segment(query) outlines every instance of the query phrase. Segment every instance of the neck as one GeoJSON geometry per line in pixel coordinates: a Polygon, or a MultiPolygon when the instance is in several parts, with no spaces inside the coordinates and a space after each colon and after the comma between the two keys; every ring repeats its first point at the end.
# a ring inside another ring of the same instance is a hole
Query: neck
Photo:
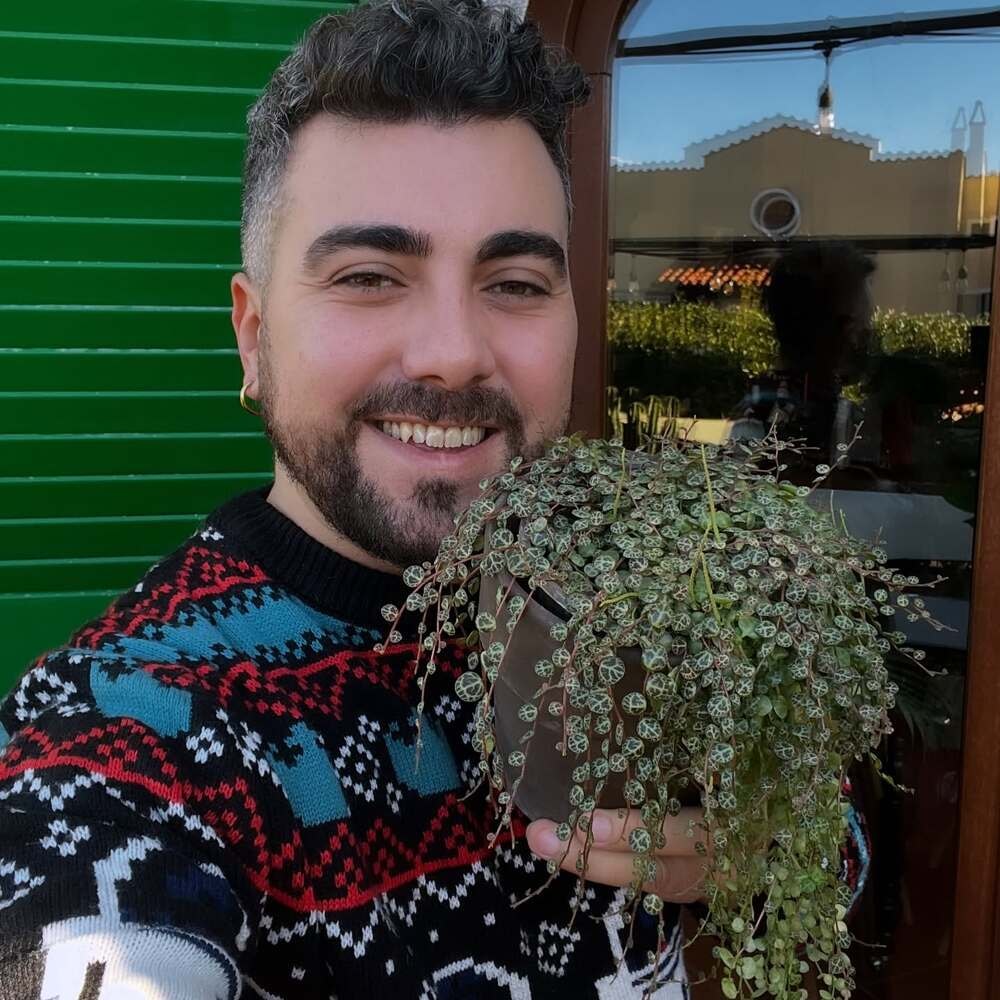
{"type": "Polygon", "coordinates": [[[373,556],[330,526],[313,502],[305,494],[301,487],[293,481],[280,463],[276,463],[274,484],[267,497],[269,503],[316,541],[352,562],[380,572],[400,575],[402,568],[373,556]]]}

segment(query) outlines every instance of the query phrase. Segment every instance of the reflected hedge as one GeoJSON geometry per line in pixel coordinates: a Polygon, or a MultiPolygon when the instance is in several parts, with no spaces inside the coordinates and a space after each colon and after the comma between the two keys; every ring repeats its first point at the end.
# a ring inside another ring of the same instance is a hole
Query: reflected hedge
{"type": "MultiPolygon", "coordinates": [[[[608,343],[615,352],[640,352],[650,355],[687,356],[690,360],[703,359],[707,366],[736,367],[747,375],[758,375],[774,367],[778,360],[772,321],[758,305],[741,303],[725,308],[706,302],[610,302],[608,313],[608,343]]],[[[873,317],[873,328],[878,348],[884,354],[907,354],[918,357],[944,358],[965,356],[970,352],[971,327],[982,321],[951,313],[912,314],[889,309],[877,309],[873,317]]]]}

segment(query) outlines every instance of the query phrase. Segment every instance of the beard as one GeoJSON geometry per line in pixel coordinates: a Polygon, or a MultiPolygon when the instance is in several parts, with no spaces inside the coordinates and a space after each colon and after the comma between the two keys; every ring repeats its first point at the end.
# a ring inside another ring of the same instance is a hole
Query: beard
{"type": "Polygon", "coordinates": [[[496,432],[506,435],[506,467],[517,454],[529,461],[543,452],[544,442],[527,445],[523,420],[512,400],[500,390],[477,386],[458,392],[445,392],[419,382],[379,387],[352,406],[343,429],[295,424],[279,415],[274,380],[264,351],[260,357],[259,400],[263,425],[277,458],[292,480],[300,487],[331,528],[374,557],[401,568],[434,560],[441,541],[451,530],[462,508],[461,483],[437,476],[416,481],[410,497],[400,502],[387,494],[376,480],[363,472],[358,452],[358,440],[364,421],[385,412],[399,412],[422,418],[427,423],[446,423],[457,426],[496,425],[496,432]]]}

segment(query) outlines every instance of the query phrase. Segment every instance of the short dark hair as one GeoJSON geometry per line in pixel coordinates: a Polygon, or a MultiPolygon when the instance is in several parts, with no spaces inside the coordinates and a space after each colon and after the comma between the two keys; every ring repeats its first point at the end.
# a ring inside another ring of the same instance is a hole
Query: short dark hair
{"type": "Polygon", "coordinates": [[[327,15],[314,23],[294,51],[282,62],[248,115],[248,136],[243,175],[242,248],[244,267],[254,281],[266,283],[271,258],[281,183],[295,132],[313,117],[324,113],[356,122],[390,124],[416,121],[454,126],[479,120],[522,120],[533,127],[545,145],[561,177],[570,206],[566,138],[570,111],[588,99],[591,85],[582,69],[558,47],[546,44],[537,25],[522,20],[509,8],[481,0],[374,0],[343,13],[327,15]]]}

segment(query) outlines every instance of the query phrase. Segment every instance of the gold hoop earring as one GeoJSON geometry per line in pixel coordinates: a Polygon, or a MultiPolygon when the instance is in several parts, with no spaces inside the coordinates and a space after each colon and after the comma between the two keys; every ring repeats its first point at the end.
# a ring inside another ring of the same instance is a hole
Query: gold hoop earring
{"type": "Polygon", "coordinates": [[[241,388],[239,396],[239,401],[240,405],[244,410],[252,415],[259,417],[261,412],[259,409],[254,409],[248,402],[247,391],[252,383],[244,383],[241,388]]]}

